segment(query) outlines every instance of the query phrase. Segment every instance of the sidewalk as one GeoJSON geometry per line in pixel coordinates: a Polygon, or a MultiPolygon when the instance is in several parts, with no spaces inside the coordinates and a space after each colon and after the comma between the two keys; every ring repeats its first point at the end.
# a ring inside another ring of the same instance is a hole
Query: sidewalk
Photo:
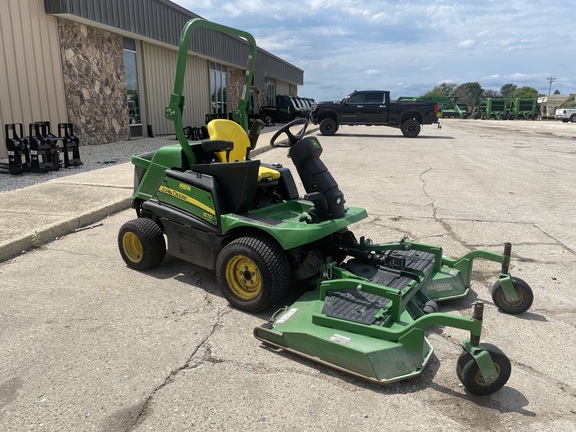
{"type": "MultiPolygon", "coordinates": [[[[133,185],[133,167],[131,163],[122,164],[51,180],[31,186],[11,191],[0,193],[0,212],[3,216],[0,221],[0,263],[12,257],[51,241],[58,237],[65,235],[93,224],[109,215],[130,208],[133,185]]],[[[262,134],[259,139],[257,148],[250,154],[254,157],[270,149],[269,142],[275,131],[262,134]]],[[[318,127],[310,126],[308,133],[316,131],[318,127]]]]}

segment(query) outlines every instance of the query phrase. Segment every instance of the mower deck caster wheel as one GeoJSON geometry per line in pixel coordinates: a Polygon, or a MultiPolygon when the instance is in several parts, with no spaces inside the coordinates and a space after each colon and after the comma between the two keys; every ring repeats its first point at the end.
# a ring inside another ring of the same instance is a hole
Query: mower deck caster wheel
{"type": "Polygon", "coordinates": [[[144,218],[139,218],[128,221],[122,225],[118,235],[118,244],[121,255],[128,267],[140,271],[147,270],[155,267],[161,263],[165,256],[166,252],[166,245],[162,230],[157,223],[150,219],[144,218]]]}
{"type": "Polygon", "coordinates": [[[533,292],[529,285],[524,280],[515,277],[511,277],[511,281],[515,289],[518,300],[512,303],[507,300],[504,292],[501,286],[500,281],[496,281],[492,288],[491,292],[494,303],[502,312],[510,314],[519,314],[524,312],[530,308],[533,302],[533,292]]]}
{"type": "Polygon", "coordinates": [[[479,369],[474,357],[466,351],[461,354],[457,362],[456,372],[459,379],[466,389],[473,394],[482,396],[492,394],[504,386],[508,380],[511,374],[511,364],[509,359],[502,351],[492,344],[481,344],[482,347],[487,350],[491,357],[498,375],[493,381],[487,382],[479,369]]]}

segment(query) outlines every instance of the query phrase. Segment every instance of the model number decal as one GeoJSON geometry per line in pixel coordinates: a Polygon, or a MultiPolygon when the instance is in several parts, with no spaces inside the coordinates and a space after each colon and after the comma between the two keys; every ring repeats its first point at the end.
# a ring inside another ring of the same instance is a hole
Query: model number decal
{"type": "Polygon", "coordinates": [[[342,344],[349,344],[351,340],[351,338],[341,335],[337,334],[333,334],[329,339],[331,341],[342,344]]]}
{"type": "Polygon", "coordinates": [[[276,323],[282,323],[286,322],[289,318],[297,312],[298,308],[291,308],[277,320],[276,319],[276,323]]]}

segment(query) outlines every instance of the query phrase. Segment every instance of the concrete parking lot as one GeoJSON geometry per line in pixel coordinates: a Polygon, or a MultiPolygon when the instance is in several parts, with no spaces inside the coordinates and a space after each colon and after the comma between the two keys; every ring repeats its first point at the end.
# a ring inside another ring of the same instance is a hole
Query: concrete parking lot
{"type": "MultiPolygon", "coordinates": [[[[324,150],[323,159],[344,192],[348,205],[366,207],[370,217],[351,227],[354,232],[381,242],[403,238],[441,245],[446,255],[456,257],[477,247],[501,252],[504,241],[513,242],[512,274],[528,281],[535,293],[533,308],[517,317],[500,313],[491,302],[490,289],[498,274],[499,265],[481,261],[475,264],[473,290],[467,298],[442,304],[441,311],[468,316],[476,299],[486,302],[483,341],[499,346],[512,361],[512,375],[506,386],[491,396],[479,397],[467,393],[456,376],[455,367],[466,333],[450,328],[436,328],[427,335],[436,352],[421,377],[379,387],[291,355],[266,348],[252,336],[252,329],[266,321],[274,311],[253,315],[230,308],[220,293],[212,272],[169,257],[156,269],[141,274],[127,268],[119,255],[116,238],[119,226],[136,215],[127,209],[52,242],[37,241],[36,249],[0,264],[0,431],[182,431],[187,430],[314,431],[318,430],[541,431],[576,431],[576,338],[576,300],[573,286],[576,279],[576,223],[574,219],[576,172],[576,125],[559,123],[446,120],[442,129],[427,126],[416,140],[404,138],[398,130],[378,127],[342,127],[334,137],[319,137],[324,150]]],[[[131,194],[132,166],[128,164],[102,169],[96,178],[76,180],[96,188],[110,180],[105,170],[126,171],[117,187],[131,194]]],[[[285,149],[275,149],[258,155],[261,160],[291,166],[285,149]]]]}

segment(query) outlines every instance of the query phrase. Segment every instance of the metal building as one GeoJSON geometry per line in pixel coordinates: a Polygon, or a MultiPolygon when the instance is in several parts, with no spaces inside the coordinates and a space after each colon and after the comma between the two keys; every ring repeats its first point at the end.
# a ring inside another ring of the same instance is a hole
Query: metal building
{"type": "MultiPolygon", "coordinates": [[[[0,118],[1,130],[0,157],[6,157],[5,139],[3,125],[9,123],[23,123],[26,129],[30,122],[49,120],[53,125],[63,122],[72,122],[82,144],[97,144],[114,142],[140,136],[147,136],[149,124],[155,134],[173,134],[173,124],[164,118],[164,109],[172,92],[179,39],[184,24],[197,15],[167,0],[0,0],[0,96],[0,118]]],[[[226,114],[235,108],[243,85],[248,48],[242,39],[201,28],[192,36],[184,92],[186,103],[184,124],[194,126],[204,125],[207,114],[226,114]]],[[[255,112],[277,94],[297,94],[298,85],[303,85],[303,70],[259,48],[257,56],[252,105],[255,112]]]]}

